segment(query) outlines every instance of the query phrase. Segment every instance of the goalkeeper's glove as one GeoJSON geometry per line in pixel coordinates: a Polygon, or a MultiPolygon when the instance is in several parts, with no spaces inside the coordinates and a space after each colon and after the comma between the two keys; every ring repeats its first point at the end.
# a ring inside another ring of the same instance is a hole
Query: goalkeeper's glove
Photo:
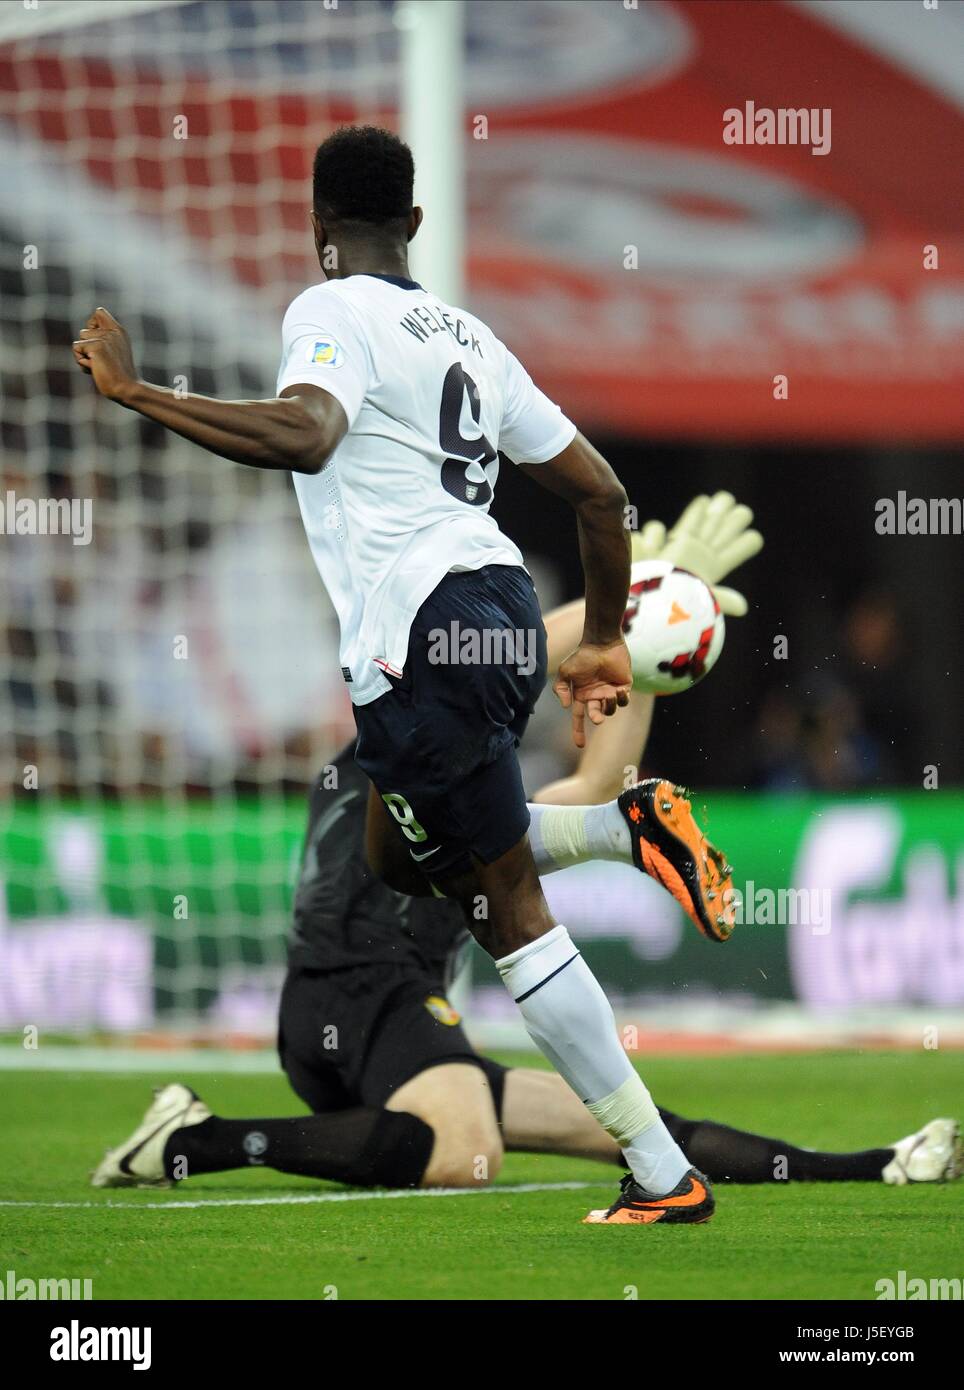
{"type": "Polygon", "coordinates": [[[632,538],[632,560],[653,559],[666,560],[695,574],[711,587],[725,616],[744,616],[748,610],[747,600],[739,591],[720,585],[718,581],[759,552],[763,545],[763,536],[751,526],[753,514],[747,506],[737,503],[730,492],[720,491],[711,498],[702,494],[691,501],[668,534],[663,523],[651,519],[632,538]]]}

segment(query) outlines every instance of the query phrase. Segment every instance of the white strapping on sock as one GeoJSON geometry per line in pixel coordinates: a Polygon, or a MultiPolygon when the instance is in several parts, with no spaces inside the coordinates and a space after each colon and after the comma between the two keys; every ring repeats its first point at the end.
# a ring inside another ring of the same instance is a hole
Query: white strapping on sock
{"type": "Polygon", "coordinates": [[[630,832],[616,800],[603,805],[557,806],[529,804],[530,819],[529,838],[538,873],[543,874],[591,860],[633,862],[630,832]]]}
{"type": "Polygon", "coordinates": [[[650,1094],[635,1073],[614,1091],[597,1102],[587,1102],[585,1106],[622,1149],[660,1118],[650,1094]]]}

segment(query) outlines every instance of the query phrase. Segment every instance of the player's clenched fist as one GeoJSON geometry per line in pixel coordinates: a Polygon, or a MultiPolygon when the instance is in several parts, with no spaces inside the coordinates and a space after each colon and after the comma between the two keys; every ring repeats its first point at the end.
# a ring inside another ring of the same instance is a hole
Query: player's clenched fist
{"type": "Polygon", "coordinates": [[[585,747],[585,718],[587,713],[592,724],[600,724],[619,707],[627,705],[632,684],[631,660],[624,640],[620,638],[611,644],[583,644],[561,663],[553,689],[565,709],[571,709],[574,744],[580,748],[585,747]]]}
{"type": "Polygon", "coordinates": [[[88,319],[85,327],[72,345],[74,358],[83,371],[92,376],[99,392],[109,399],[123,402],[126,393],[138,380],[129,339],[126,330],[104,307],[98,307],[88,319]]]}

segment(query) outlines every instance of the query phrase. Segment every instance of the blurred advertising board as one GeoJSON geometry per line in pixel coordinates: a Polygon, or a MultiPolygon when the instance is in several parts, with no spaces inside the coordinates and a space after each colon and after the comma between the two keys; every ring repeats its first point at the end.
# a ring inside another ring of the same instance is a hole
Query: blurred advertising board
{"type": "MultiPolygon", "coordinates": [[[[592,863],[544,880],[553,912],[567,925],[618,1008],[660,1001],[714,1001],[736,1006],[794,1000],[816,1013],[853,1007],[951,1008],[964,1004],[964,792],[936,791],[862,798],[782,797],[729,793],[710,797],[708,828],[736,865],[736,930],[724,947],[703,941],[669,896],[627,866],[592,863]]],[[[284,963],[291,889],[300,850],[304,808],[299,798],[220,805],[198,801],[173,809],[146,802],[51,808],[25,801],[9,804],[0,834],[3,890],[0,901],[0,1030],[18,1030],[29,1024],[66,1031],[128,1032],[182,1023],[239,1033],[269,1032],[284,963]]],[[[488,965],[477,952],[475,983],[489,986],[488,965]]]]}

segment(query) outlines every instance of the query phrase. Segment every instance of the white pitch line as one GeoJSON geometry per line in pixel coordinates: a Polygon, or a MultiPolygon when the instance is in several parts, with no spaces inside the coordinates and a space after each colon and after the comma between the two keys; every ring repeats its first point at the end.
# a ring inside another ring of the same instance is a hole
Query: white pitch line
{"type": "Polygon", "coordinates": [[[102,1209],[106,1208],[132,1210],[163,1209],[193,1209],[197,1208],[316,1204],[320,1203],[377,1200],[391,1200],[424,1197],[457,1197],[469,1195],[506,1194],[558,1191],[574,1191],[610,1186],[607,1182],[569,1181],[570,1182],[507,1184],[476,1188],[429,1188],[425,1189],[342,1192],[264,1197],[137,1202],[97,1201],[71,1202],[60,1201],[0,1200],[0,1207],[59,1209],[102,1209]]]}

